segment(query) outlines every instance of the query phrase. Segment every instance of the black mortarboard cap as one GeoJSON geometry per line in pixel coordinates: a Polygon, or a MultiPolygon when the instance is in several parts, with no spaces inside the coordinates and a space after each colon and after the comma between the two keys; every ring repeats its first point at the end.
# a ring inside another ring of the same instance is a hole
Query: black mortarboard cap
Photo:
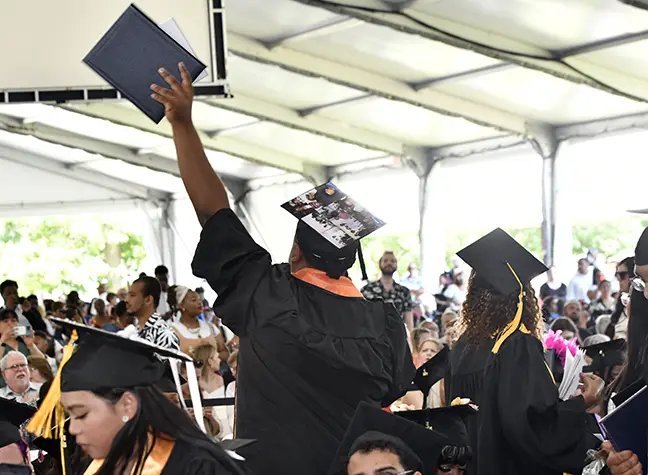
{"type": "MultiPolygon", "coordinates": [[[[648,264],[648,227],[642,233],[636,245],[635,252],[635,265],[639,266],[648,264]]],[[[632,272],[633,272],[633,269],[628,269],[632,272]]]]}
{"type": "Polygon", "coordinates": [[[476,415],[478,411],[476,407],[470,404],[461,404],[459,405],[430,409],[395,412],[395,414],[420,425],[428,429],[432,429],[445,435],[448,439],[448,445],[457,446],[470,446],[468,434],[466,427],[466,418],[476,415]]]}
{"type": "MultiPolygon", "coordinates": [[[[178,390],[176,386],[170,364],[172,363],[167,362],[165,366],[164,373],[162,377],[156,384],[159,390],[165,393],[176,393],[178,390]]],[[[178,374],[179,380],[181,386],[186,384],[187,380],[180,374],[178,374]]]]}
{"type": "Polygon", "coordinates": [[[470,265],[475,273],[475,277],[480,283],[494,290],[498,293],[506,296],[520,291],[520,286],[517,279],[509,267],[511,267],[523,285],[529,284],[531,280],[547,271],[549,269],[502,229],[497,228],[457,253],[460,258],[470,265]]]}
{"type": "Polygon", "coordinates": [[[340,445],[337,454],[329,471],[329,475],[346,475],[346,465],[359,441],[365,440],[388,439],[404,448],[404,450],[420,462],[420,471],[425,475],[435,475],[439,456],[444,446],[448,445],[448,438],[444,435],[372,406],[362,401],[358,406],[352,420],[340,445]]]}
{"type": "Polygon", "coordinates": [[[296,240],[310,264],[326,272],[332,277],[340,278],[355,262],[355,257],[357,252],[363,280],[367,280],[366,270],[360,240],[386,224],[374,216],[344,193],[333,183],[327,182],[283,204],[282,207],[300,220],[297,227],[296,240]]]}
{"type": "Polygon", "coordinates": [[[616,339],[584,347],[583,349],[588,357],[592,358],[592,361],[589,367],[584,368],[584,372],[600,372],[607,368],[623,364],[625,360],[625,351],[626,341],[623,339],[616,339]]]}
{"type": "Polygon", "coordinates": [[[19,430],[21,425],[35,414],[36,408],[30,405],[4,398],[0,398],[0,447],[4,447],[11,444],[16,443],[22,440],[19,430]]]}
{"type": "Polygon", "coordinates": [[[91,391],[103,388],[126,388],[138,386],[152,385],[159,382],[164,376],[166,365],[158,356],[190,361],[190,357],[182,353],[157,346],[140,339],[129,339],[107,331],[77,324],[66,320],[51,319],[70,330],[76,330],[80,336],[77,349],[61,370],[61,392],[84,390],[91,391]]]}
{"type": "Polygon", "coordinates": [[[424,396],[424,405],[430,390],[438,381],[444,378],[447,372],[449,363],[449,348],[445,345],[443,349],[427,362],[417,369],[413,382],[416,388],[423,392],[424,396]]]}

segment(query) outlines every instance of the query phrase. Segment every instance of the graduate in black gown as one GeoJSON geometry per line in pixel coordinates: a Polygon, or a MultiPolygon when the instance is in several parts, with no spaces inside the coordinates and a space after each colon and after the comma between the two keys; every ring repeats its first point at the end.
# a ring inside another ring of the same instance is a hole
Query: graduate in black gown
{"type": "Polygon", "coordinates": [[[557,388],[545,361],[538,328],[542,318],[535,294],[529,282],[547,268],[501,229],[497,229],[457,254],[473,268],[462,316],[466,330],[452,353],[449,397],[469,397],[480,407],[476,424],[469,425],[472,440],[476,440],[476,458],[467,471],[472,475],[559,475],[563,473],[579,473],[585,464],[587,450],[600,444],[591,433],[591,418],[585,410],[596,403],[602,386],[601,378],[591,375],[583,375],[583,394],[566,401],[559,401],[557,388]]]}
{"type": "Polygon", "coordinates": [[[358,403],[364,400],[376,407],[389,405],[407,391],[415,372],[402,318],[392,304],[366,301],[346,274],[357,258],[358,242],[352,242],[340,250],[303,221],[299,220],[288,264],[273,265],[270,254],[255,242],[230,206],[225,186],[212,168],[191,120],[193,90],[188,73],[181,67],[183,80],[181,85],[165,70],[161,74],[170,89],[154,86],[155,98],[165,105],[166,116],[172,126],[181,176],[203,228],[201,238],[193,262],[193,274],[206,279],[219,296],[213,310],[240,339],[237,381],[236,437],[258,440],[254,447],[239,452],[246,460],[246,468],[253,473],[300,474],[319,475],[325,473],[358,403]]]}
{"type": "Polygon", "coordinates": [[[59,438],[64,444],[66,435],[63,430],[48,430],[53,426],[61,428],[67,412],[70,419],[67,429],[88,459],[77,473],[88,475],[112,475],[118,473],[130,473],[137,475],[242,475],[243,471],[222,447],[211,441],[185,413],[162,393],[156,385],[164,376],[165,364],[158,356],[188,360],[185,355],[137,340],[130,340],[109,332],[58,320],[60,324],[75,329],[80,335],[76,348],[67,348],[58,373],[45,399],[27,427],[28,432],[48,438],[59,438]]]}

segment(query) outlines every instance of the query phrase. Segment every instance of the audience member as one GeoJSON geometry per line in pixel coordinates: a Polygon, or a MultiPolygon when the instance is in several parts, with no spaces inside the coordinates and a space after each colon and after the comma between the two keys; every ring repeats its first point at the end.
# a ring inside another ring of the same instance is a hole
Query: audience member
{"type": "Polygon", "coordinates": [[[159,283],[161,291],[160,296],[159,303],[157,307],[157,313],[164,317],[170,310],[168,306],[167,301],[169,286],[169,271],[167,267],[162,265],[156,267],[154,272],[155,276],[159,283]]]}
{"type": "Polygon", "coordinates": [[[22,309],[19,304],[18,285],[14,280],[5,280],[0,285],[0,293],[2,296],[4,303],[4,308],[14,311],[19,319],[19,324],[25,326],[29,326],[30,324],[26,317],[22,316],[22,309]]]}
{"type": "Polygon", "coordinates": [[[577,272],[570,282],[567,290],[566,301],[577,301],[583,303],[589,304],[590,300],[589,293],[593,285],[593,277],[589,261],[585,258],[583,258],[578,260],[578,270],[577,272]]]}
{"type": "Polygon", "coordinates": [[[581,342],[593,333],[587,328],[589,316],[583,308],[581,301],[575,300],[566,302],[564,309],[564,316],[572,321],[578,330],[578,341],[581,342]]]}
{"type": "Polygon", "coordinates": [[[604,314],[611,315],[614,311],[617,299],[611,294],[611,282],[604,280],[598,285],[598,297],[590,304],[589,311],[592,319],[595,319],[599,316],[604,314]]]}
{"type": "Polygon", "coordinates": [[[394,253],[390,251],[385,251],[379,262],[379,267],[382,275],[381,278],[366,285],[361,291],[362,295],[369,301],[383,301],[387,303],[393,303],[399,313],[403,318],[406,325],[410,332],[414,329],[413,320],[413,310],[411,293],[408,288],[395,282],[394,275],[398,268],[398,262],[394,253]]]}
{"type": "Polygon", "coordinates": [[[30,381],[35,388],[39,389],[42,384],[53,381],[54,377],[51,366],[45,358],[34,356],[29,356],[27,359],[30,372],[30,381]]]}
{"type": "Polygon", "coordinates": [[[555,267],[552,266],[547,273],[547,282],[543,284],[540,288],[540,298],[544,301],[551,297],[564,301],[567,295],[567,286],[559,280],[557,279],[555,267]]]}
{"type": "Polygon", "coordinates": [[[0,369],[3,378],[6,383],[6,387],[0,388],[0,397],[11,399],[23,403],[27,403],[35,401],[38,397],[38,388],[30,380],[30,372],[27,359],[24,354],[16,351],[9,351],[0,361],[0,369]]]}

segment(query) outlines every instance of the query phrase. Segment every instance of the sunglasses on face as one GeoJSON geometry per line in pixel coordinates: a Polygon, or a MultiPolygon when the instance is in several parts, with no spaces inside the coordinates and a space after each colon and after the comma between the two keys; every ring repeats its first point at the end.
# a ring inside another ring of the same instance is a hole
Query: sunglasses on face
{"type": "Polygon", "coordinates": [[[624,272],[616,272],[615,277],[619,280],[625,280],[630,276],[630,272],[626,271],[622,271],[624,272]]]}

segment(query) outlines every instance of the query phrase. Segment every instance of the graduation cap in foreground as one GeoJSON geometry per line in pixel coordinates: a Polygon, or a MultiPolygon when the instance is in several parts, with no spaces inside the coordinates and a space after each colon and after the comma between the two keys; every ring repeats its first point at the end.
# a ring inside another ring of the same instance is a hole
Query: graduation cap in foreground
{"type": "Polygon", "coordinates": [[[77,324],[68,320],[52,318],[54,322],[72,331],[71,343],[66,346],[59,370],[40,408],[29,424],[27,431],[46,438],[59,438],[63,444],[65,415],[60,402],[61,392],[82,391],[92,391],[104,388],[128,388],[138,386],[152,385],[159,382],[164,377],[166,363],[158,356],[190,361],[190,357],[180,352],[159,347],[146,341],[130,339],[96,328],[77,324]],[[52,425],[57,427],[56,436],[52,434],[52,425]]]}
{"type": "Polygon", "coordinates": [[[502,295],[506,296],[522,290],[520,284],[525,285],[538,276],[546,272],[548,268],[502,229],[498,228],[456,253],[459,257],[472,267],[480,284],[502,295]]]}
{"type": "Polygon", "coordinates": [[[466,419],[477,414],[478,409],[471,404],[461,404],[452,406],[429,409],[395,412],[395,414],[420,425],[428,429],[432,429],[445,435],[448,439],[448,445],[457,446],[470,446],[466,424],[466,419]]]}
{"type": "Polygon", "coordinates": [[[225,450],[236,452],[236,451],[254,444],[256,443],[256,439],[227,439],[219,442],[219,445],[225,450]]]}
{"type": "Polygon", "coordinates": [[[26,421],[36,413],[36,408],[30,405],[4,398],[0,398],[0,448],[12,444],[20,442],[22,438],[19,431],[19,427],[26,421]]]}
{"type": "Polygon", "coordinates": [[[343,192],[333,183],[327,182],[283,204],[282,207],[299,219],[296,235],[296,240],[311,265],[326,272],[330,277],[339,278],[355,263],[356,251],[364,280],[368,280],[360,240],[386,224],[374,216],[343,192]]]}
{"type": "MultiPolygon", "coordinates": [[[[160,380],[156,384],[159,390],[164,393],[176,393],[177,389],[171,368],[171,363],[167,362],[165,366],[164,374],[160,380]]],[[[187,380],[180,374],[178,374],[179,380],[181,386],[187,383],[187,380]]]]}
{"type": "Polygon", "coordinates": [[[329,475],[347,475],[346,466],[350,458],[361,444],[365,442],[388,440],[400,448],[414,467],[406,467],[407,470],[415,469],[426,475],[435,475],[439,457],[442,450],[448,443],[448,438],[444,435],[407,420],[401,417],[387,412],[362,402],[358,406],[340,446],[335,459],[329,471],[329,475]]]}
{"type": "Polygon", "coordinates": [[[151,98],[150,84],[163,82],[157,71],[163,66],[171,75],[178,76],[178,63],[183,62],[188,70],[193,82],[206,69],[205,65],[184,48],[150,19],[132,3],[87,55],[83,61],[105,80],[118,90],[153,121],[158,124],[164,116],[164,106],[151,98]]]}
{"type": "Polygon", "coordinates": [[[584,347],[585,354],[592,359],[591,365],[584,368],[584,372],[591,372],[600,373],[607,369],[618,365],[622,365],[625,361],[625,351],[626,341],[623,339],[616,339],[584,347]]]}
{"type": "Polygon", "coordinates": [[[428,395],[430,390],[437,382],[445,377],[449,363],[449,348],[445,345],[443,349],[427,362],[417,369],[413,382],[414,386],[423,392],[424,398],[423,408],[425,407],[428,395]]]}

